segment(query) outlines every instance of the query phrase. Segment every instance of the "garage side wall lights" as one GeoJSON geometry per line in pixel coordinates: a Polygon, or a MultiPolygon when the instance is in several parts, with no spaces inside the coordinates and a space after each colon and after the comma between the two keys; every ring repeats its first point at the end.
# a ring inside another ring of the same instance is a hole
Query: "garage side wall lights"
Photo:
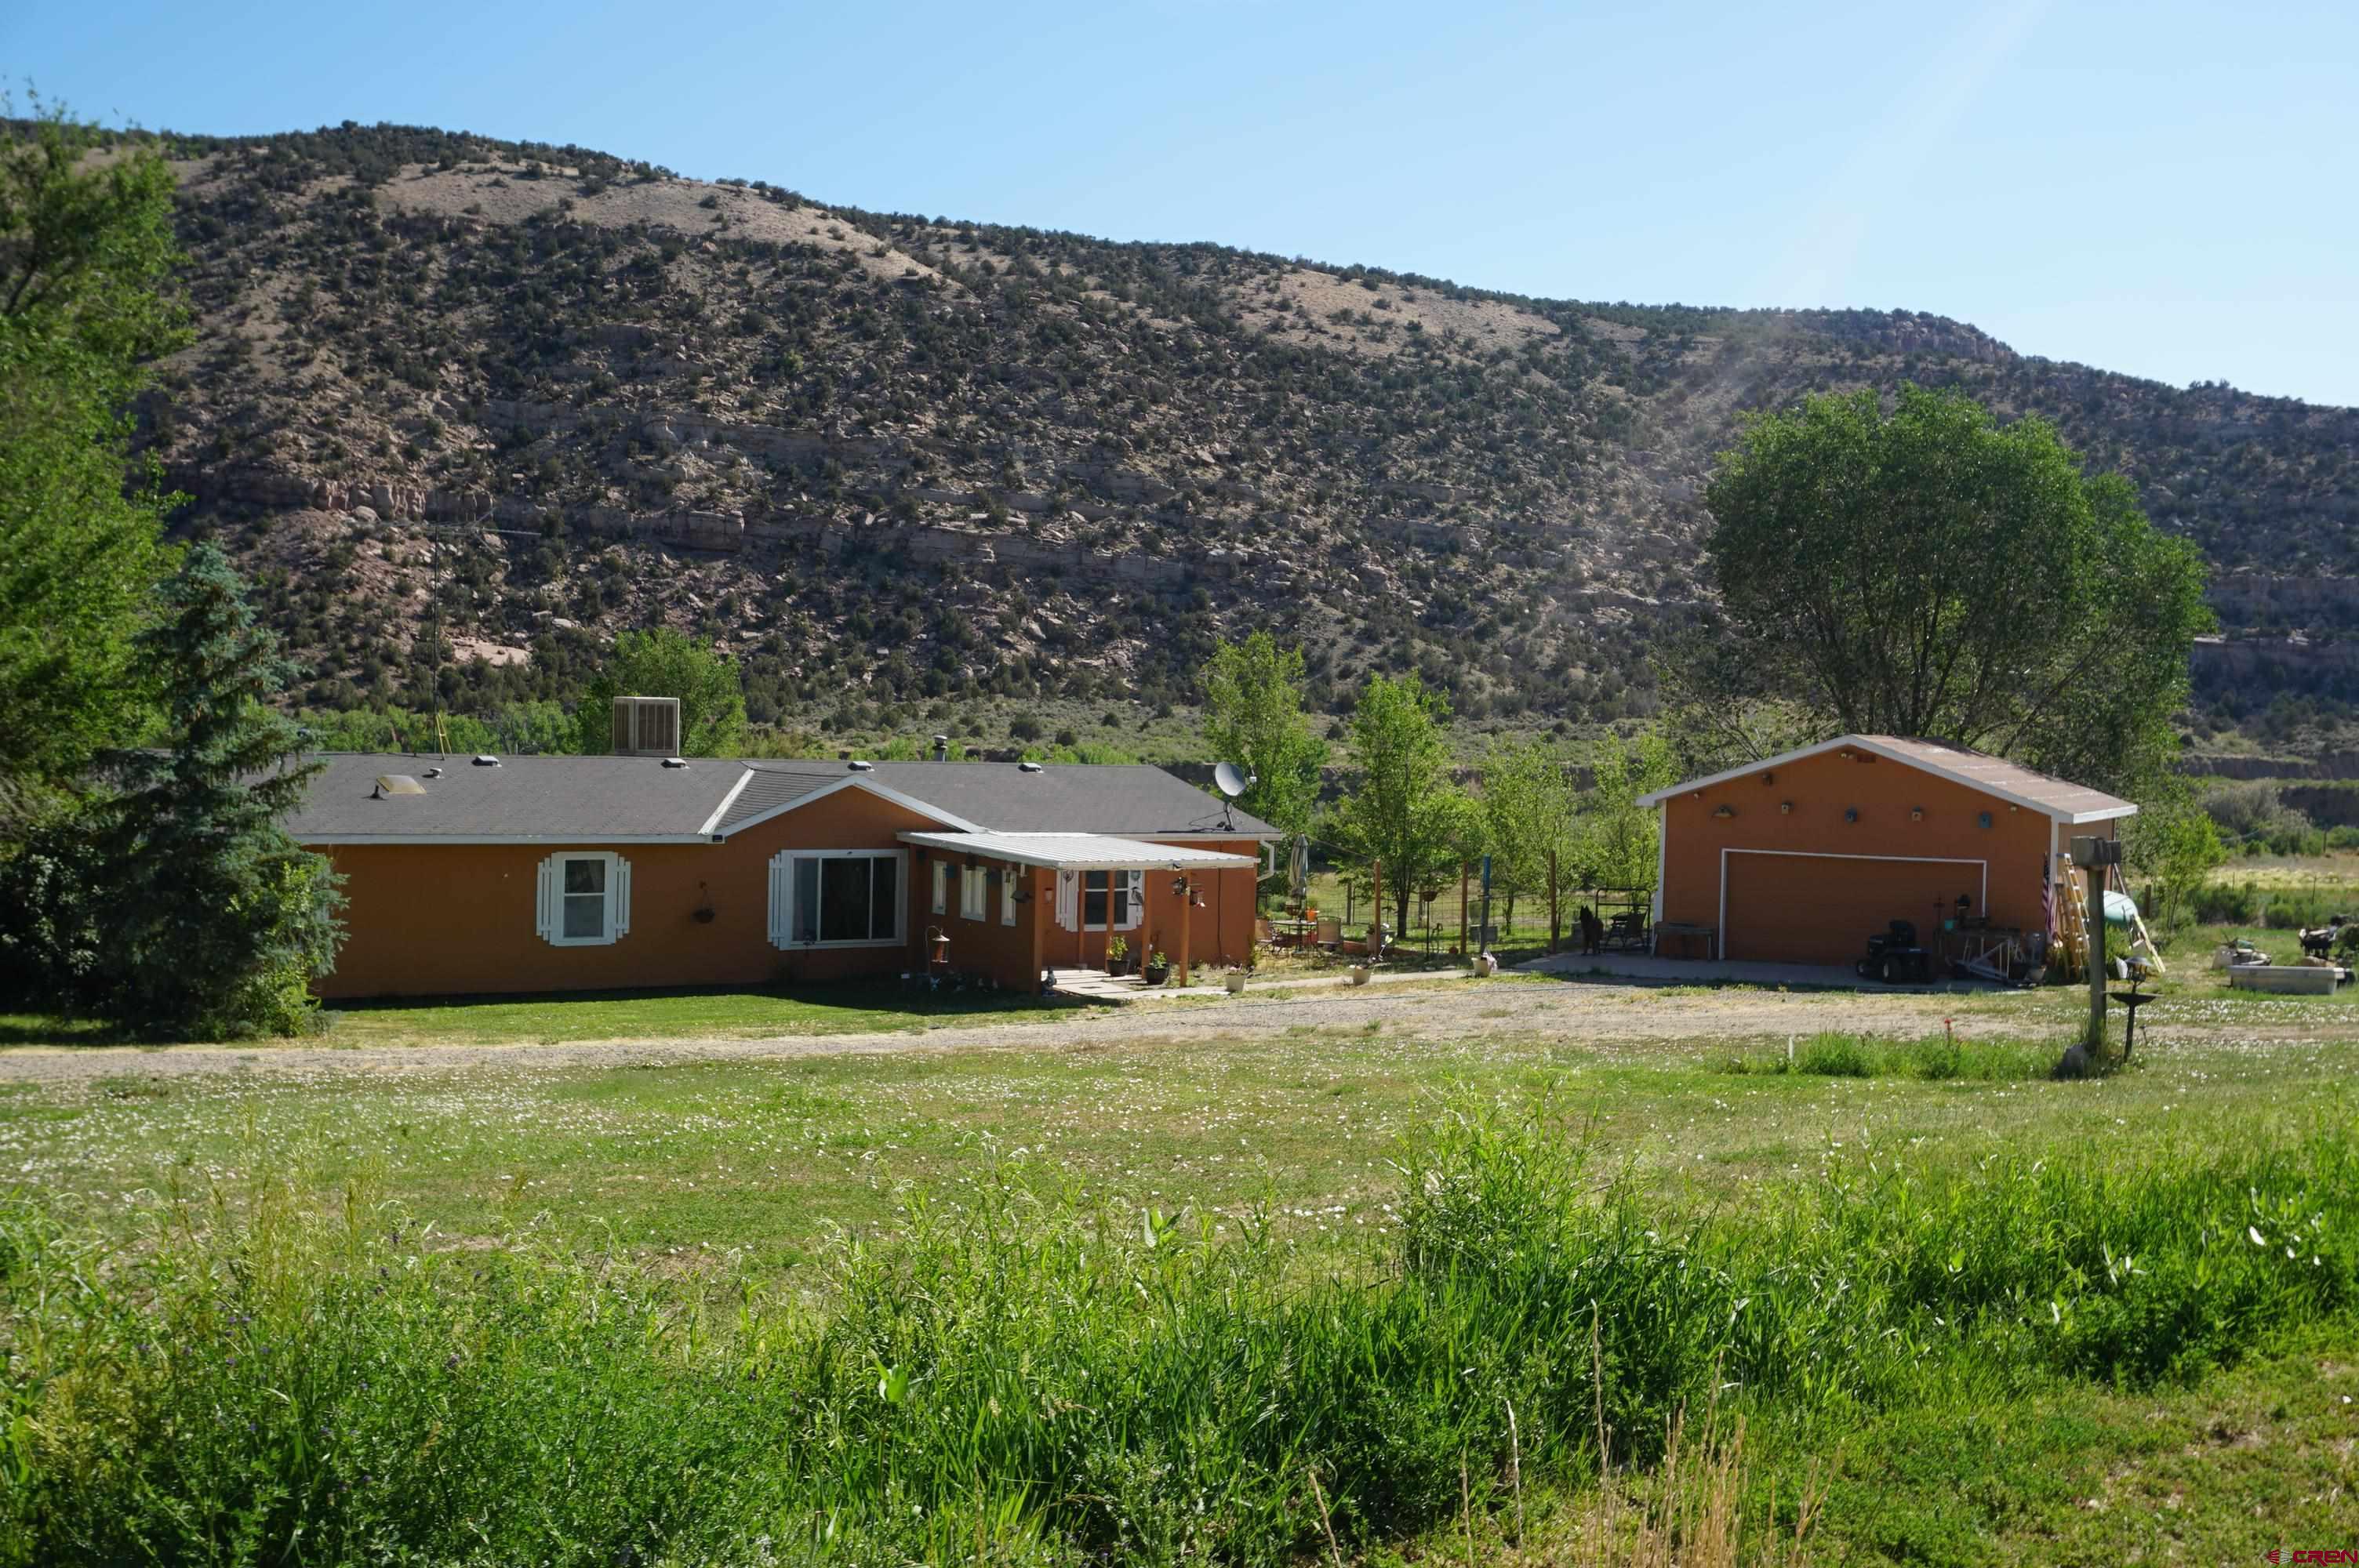
{"type": "Polygon", "coordinates": [[[1921,821],[1924,816],[1924,812],[1921,806],[1911,807],[1910,816],[1912,821],[1921,821]]]}
{"type": "Polygon", "coordinates": [[[1723,804],[1713,811],[1712,816],[1716,818],[1723,819],[1732,818],[1737,814],[1731,805],[1723,804]]]}
{"type": "Polygon", "coordinates": [[[1846,807],[1844,814],[1844,822],[1854,824],[1859,820],[1860,814],[1858,807],[1846,807]]]}
{"type": "Polygon", "coordinates": [[[1781,802],[1779,806],[1780,814],[1790,815],[1793,809],[1793,803],[1789,800],[1781,802]]]}
{"type": "Polygon", "coordinates": [[[1992,813],[1984,811],[1978,814],[1978,826],[1983,829],[1988,830],[1994,827],[1994,818],[1992,813]]]}

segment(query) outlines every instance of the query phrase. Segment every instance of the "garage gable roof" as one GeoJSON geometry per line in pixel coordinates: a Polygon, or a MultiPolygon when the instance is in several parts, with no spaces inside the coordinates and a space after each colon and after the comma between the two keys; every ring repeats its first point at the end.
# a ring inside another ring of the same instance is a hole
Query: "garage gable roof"
{"type": "Polygon", "coordinates": [[[1705,788],[1830,752],[1860,751],[1911,766],[2014,805],[2047,815],[2061,824],[2081,825],[2129,816],[2138,812],[2136,805],[2095,789],[2053,777],[2000,757],[1943,741],[1897,736],[1848,734],[1656,791],[1639,798],[1641,806],[1655,806],[1677,795],[1705,788]]]}

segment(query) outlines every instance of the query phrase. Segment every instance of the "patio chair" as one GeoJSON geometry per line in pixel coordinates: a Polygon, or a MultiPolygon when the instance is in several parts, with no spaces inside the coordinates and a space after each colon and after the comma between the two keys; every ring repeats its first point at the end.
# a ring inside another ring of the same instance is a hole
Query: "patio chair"
{"type": "Polygon", "coordinates": [[[1609,924],[1605,942],[1605,946],[1625,949],[1642,949],[1647,946],[1648,932],[1646,914],[1636,912],[1614,914],[1609,924]]]}

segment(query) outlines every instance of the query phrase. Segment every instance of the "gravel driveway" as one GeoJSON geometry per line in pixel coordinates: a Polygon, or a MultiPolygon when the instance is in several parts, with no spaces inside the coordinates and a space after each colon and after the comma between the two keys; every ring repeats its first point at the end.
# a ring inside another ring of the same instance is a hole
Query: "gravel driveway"
{"type": "MultiPolygon", "coordinates": [[[[0,1081],[66,1083],[121,1076],[176,1077],[239,1073],[309,1078],[511,1066],[589,1068],[654,1064],[995,1049],[1052,1050],[1208,1036],[1246,1040],[1297,1029],[1353,1030],[1375,1022],[1439,1039],[1493,1033],[1538,1031],[1611,1041],[1763,1036],[1828,1030],[1923,1033],[1958,1011],[1961,999],[1911,994],[1789,993],[1740,989],[1671,993],[1639,986],[1574,982],[1559,986],[1460,981],[1433,986],[1326,991],[1134,1007],[1063,1021],[940,1026],[924,1031],[745,1038],[653,1038],[547,1044],[351,1046],[322,1043],[222,1046],[28,1046],[0,1051],[0,1081]]],[[[2021,1025],[2011,1011],[1958,1019],[1962,1033],[2003,1033],[2021,1025]]]]}

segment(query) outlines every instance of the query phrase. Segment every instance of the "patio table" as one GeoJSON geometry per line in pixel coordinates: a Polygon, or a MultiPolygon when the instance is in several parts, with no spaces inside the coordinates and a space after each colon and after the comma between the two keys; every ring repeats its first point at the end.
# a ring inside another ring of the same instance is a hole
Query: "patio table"
{"type": "Polygon", "coordinates": [[[1301,946],[1309,945],[1318,925],[1317,920],[1294,917],[1276,917],[1270,921],[1273,935],[1280,946],[1301,946]]]}

